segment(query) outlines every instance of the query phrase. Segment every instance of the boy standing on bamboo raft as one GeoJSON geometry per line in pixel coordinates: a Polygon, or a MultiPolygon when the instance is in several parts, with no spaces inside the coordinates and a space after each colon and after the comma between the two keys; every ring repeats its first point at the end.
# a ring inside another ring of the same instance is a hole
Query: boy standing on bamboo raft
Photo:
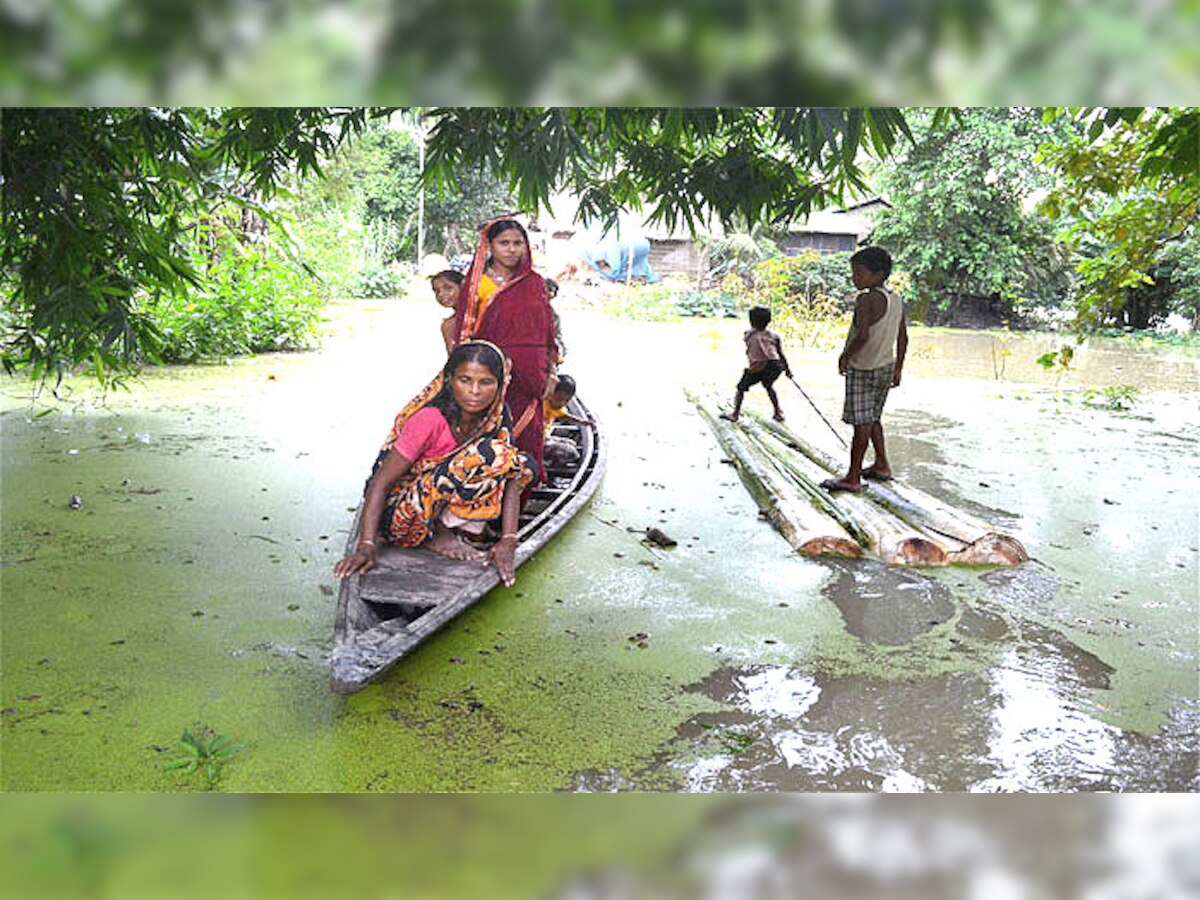
{"type": "Polygon", "coordinates": [[[884,481],[892,480],[892,470],[887,456],[881,418],[889,388],[899,386],[907,345],[907,334],[902,300],[895,292],[883,286],[892,271],[892,260],[887,251],[879,247],[866,247],[850,258],[852,280],[859,293],[845,347],[838,360],[838,371],[846,377],[843,421],[854,427],[849,468],[844,478],[827,480],[821,484],[826,490],[860,492],[864,491],[863,478],[884,481]],[[874,463],[864,471],[862,464],[868,444],[874,448],[874,463]]]}
{"type": "Polygon", "coordinates": [[[755,384],[762,383],[773,406],[775,421],[783,422],[784,418],[773,384],[784,373],[791,379],[791,370],[783,351],[780,335],[767,329],[771,319],[771,312],[767,307],[757,306],[749,310],[748,317],[752,327],[744,335],[748,364],[736,388],[736,394],[732,413],[720,413],[720,418],[733,422],[737,422],[746,392],[755,384]]]}

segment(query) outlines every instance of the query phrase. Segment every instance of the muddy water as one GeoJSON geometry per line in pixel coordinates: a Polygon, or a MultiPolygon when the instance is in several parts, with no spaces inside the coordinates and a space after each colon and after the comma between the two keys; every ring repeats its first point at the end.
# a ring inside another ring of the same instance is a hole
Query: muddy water
{"type": "MultiPolygon", "coordinates": [[[[515,587],[496,591],[420,649],[380,684],[346,700],[326,691],[335,562],[369,461],[396,408],[437,368],[437,307],[416,302],[336,306],[325,350],[152,374],[129,392],[98,400],[79,385],[66,403],[29,402],[20,383],[3,385],[2,784],[8,790],[199,790],[205,780],[165,771],[184,728],[212,730],[245,744],[220,773],[223,790],[1188,790],[1197,785],[1197,360],[1187,354],[1099,344],[1077,355],[1079,368],[1056,382],[1028,360],[1055,345],[1053,338],[1009,337],[1003,378],[996,378],[993,336],[914,331],[906,384],[891,397],[885,422],[900,477],[997,523],[1023,541],[1035,560],[1016,569],[911,571],[798,558],[762,521],[680,387],[728,391],[742,363],[739,322],[637,323],[566,309],[568,364],[610,438],[610,470],[596,502],[520,573],[515,587]],[[1143,388],[1129,413],[1084,404],[1084,388],[1116,384],[1143,388]],[[680,541],[672,551],[646,547],[634,533],[654,524],[680,541]]],[[[840,387],[829,350],[794,350],[792,367],[816,404],[836,422],[840,387]]],[[[841,447],[792,386],[781,392],[792,425],[833,453],[841,447]]]]}

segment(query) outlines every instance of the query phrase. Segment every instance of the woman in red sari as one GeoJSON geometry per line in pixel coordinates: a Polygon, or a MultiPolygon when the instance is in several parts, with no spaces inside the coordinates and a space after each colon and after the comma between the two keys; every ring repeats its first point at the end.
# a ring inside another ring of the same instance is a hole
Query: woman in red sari
{"type": "Polygon", "coordinates": [[[457,342],[476,339],[489,341],[502,349],[511,361],[511,381],[508,388],[507,401],[514,421],[513,442],[536,462],[537,481],[544,478],[542,401],[547,393],[547,383],[554,370],[556,344],[553,317],[543,277],[533,272],[528,237],[523,227],[511,218],[500,218],[484,225],[474,260],[459,295],[456,311],[457,342]]]}

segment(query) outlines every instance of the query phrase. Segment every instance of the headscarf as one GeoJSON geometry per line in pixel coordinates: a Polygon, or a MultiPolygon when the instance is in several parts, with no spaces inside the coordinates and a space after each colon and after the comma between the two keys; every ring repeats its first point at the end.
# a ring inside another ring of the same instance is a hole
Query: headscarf
{"type": "MultiPolygon", "coordinates": [[[[464,439],[463,445],[477,439],[482,435],[496,430],[503,420],[506,394],[511,378],[511,362],[501,349],[491,342],[480,340],[471,340],[455,346],[450,354],[465,344],[486,346],[495,351],[502,361],[503,369],[503,377],[493,401],[480,421],[480,425],[473,434],[464,439]]],[[[396,416],[391,430],[381,450],[385,452],[393,446],[405,423],[439,395],[446,381],[447,369],[450,364],[449,357],[444,367],[396,416]]]]}
{"type": "MultiPolygon", "coordinates": [[[[499,517],[506,483],[515,479],[523,489],[535,476],[526,456],[513,445],[505,403],[505,394],[510,377],[508,359],[495,345],[485,341],[469,341],[462,345],[484,345],[495,351],[503,363],[503,378],[492,403],[481,418],[478,427],[446,454],[421,458],[389,490],[385,502],[385,531],[389,541],[398,546],[415,547],[427,540],[433,522],[447,511],[462,519],[485,521],[499,517]]],[[[448,374],[449,359],[445,368],[397,417],[387,444],[379,456],[382,460],[409,418],[436,398],[448,374]]]]}
{"type": "Polygon", "coordinates": [[[518,263],[515,274],[499,287],[490,302],[496,302],[499,294],[514,287],[532,274],[532,258],[528,234],[524,227],[509,215],[502,215],[491,218],[481,226],[479,242],[459,296],[457,311],[458,341],[468,340],[477,333],[482,315],[479,293],[479,286],[490,255],[491,243],[487,235],[492,226],[501,221],[512,221],[525,240],[525,252],[518,263]]]}

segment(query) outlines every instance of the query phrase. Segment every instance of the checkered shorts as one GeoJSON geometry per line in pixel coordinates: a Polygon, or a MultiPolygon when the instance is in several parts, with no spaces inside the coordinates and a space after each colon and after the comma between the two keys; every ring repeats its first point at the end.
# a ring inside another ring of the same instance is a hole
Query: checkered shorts
{"type": "Polygon", "coordinates": [[[847,369],[845,377],[845,402],[842,420],[850,425],[863,425],[872,424],[880,421],[887,396],[894,377],[894,365],[890,364],[873,370],[847,369]]]}

